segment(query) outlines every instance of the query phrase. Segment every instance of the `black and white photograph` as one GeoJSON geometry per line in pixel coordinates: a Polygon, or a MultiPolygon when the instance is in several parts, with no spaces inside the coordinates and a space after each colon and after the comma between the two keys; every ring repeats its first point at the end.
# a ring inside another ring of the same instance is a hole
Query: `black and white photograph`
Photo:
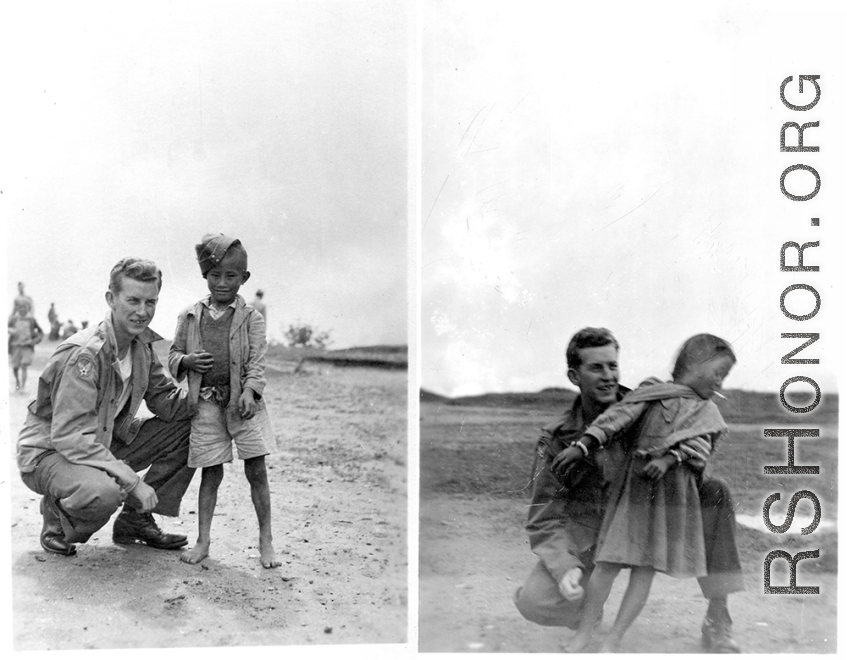
{"type": "Polygon", "coordinates": [[[836,375],[842,358],[845,143],[845,14],[835,3],[458,3],[434,0],[422,3],[421,337],[419,559],[420,651],[462,653],[835,653],[837,644],[838,396],[836,375]]]}
{"type": "Polygon", "coordinates": [[[18,652],[285,646],[285,653],[332,646],[344,657],[385,657],[409,649],[408,446],[410,259],[416,228],[411,103],[415,82],[415,6],[399,0],[312,2],[5,3],[4,7],[4,173],[2,191],[9,346],[8,394],[3,396],[7,462],[3,505],[9,530],[4,647],[18,652]]]}

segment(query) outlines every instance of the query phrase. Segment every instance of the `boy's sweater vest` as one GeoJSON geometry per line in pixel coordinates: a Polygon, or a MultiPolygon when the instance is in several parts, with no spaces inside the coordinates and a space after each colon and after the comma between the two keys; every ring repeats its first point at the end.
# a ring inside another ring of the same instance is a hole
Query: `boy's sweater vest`
{"type": "Polygon", "coordinates": [[[216,320],[211,318],[208,310],[204,308],[200,323],[200,333],[203,350],[212,354],[214,361],[211,370],[203,374],[201,387],[217,386],[230,384],[230,361],[229,344],[230,330],[234,313],[233,308],[228,308],[222,317],[216,320]]]}

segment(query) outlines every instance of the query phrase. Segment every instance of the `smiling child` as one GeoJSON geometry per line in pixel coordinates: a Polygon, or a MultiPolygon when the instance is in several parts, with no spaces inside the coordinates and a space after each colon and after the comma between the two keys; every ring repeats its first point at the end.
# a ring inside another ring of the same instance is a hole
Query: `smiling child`
{"type": "Polygon", "coordinates": [[[272,540],[270,494],[265,458],[275,447],[275,440],[262,397],[265,385],[264,371],[266,347],[264,318],[237,293],[250,276],[247,266],[247,253],[240,241],[222,234],[207,234],[195,248],[202,275],[207,283],[210,294],[180,314],[169,358],[169,368],[177,380],[188,378],[189,402],[197,407],[192,422],[188,466],[203,469],[199,497],[199,531],[196,545],[180,557],[186,563],[199,563],[209,555],[210,535],[218,488],[223,478],[223,464],[233,460],[233,441],[244,467],[258,519],[260,560],[263,567],[274,568],[280,565],[276,558],[272,540]]]}

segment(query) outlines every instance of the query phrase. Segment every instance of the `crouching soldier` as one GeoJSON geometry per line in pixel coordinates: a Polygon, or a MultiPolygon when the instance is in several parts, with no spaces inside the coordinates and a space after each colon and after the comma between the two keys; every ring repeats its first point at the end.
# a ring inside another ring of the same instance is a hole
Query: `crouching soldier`
{"type": "Polygon", "coordinates": [[[112,268],[106,300],[110,310],[103,322],[75,334],[58,346],[45,368],[18,439],[17,462],[25,485],[40,495],[43,524],[40,541],[45,551],[62,555],[75,555],[77,543],[84,543],[108,521],[123,503],[123,509],[113,525],[114,543],[143,543],[159,549],[174,549],[187,545],[187,536],[164,533],[156,524],[152,512],[175,517],[194,471],[187,466],[191,412],[186,397],[165,372],[151,345],[161,338],[148,327],[153,318],[162,282],[161,272],[153,262],[127,257],[112,268]],[[142,421],[135,417],[143,400],[156,417],[142,421]],[[136,473],[148,469],[144,479],[136,473]]]}

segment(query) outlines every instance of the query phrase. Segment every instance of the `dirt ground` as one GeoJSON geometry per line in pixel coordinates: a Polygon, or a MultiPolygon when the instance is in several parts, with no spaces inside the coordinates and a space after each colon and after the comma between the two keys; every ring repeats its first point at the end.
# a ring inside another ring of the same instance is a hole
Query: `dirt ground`
{"type": "MultiPolygon", "coordinates": [[[[523,530],[528,499],[509,494],[509,472],[519,472],[515,484],[529,475],[529,464],[517,471],[508,467],[526,455],[519,445],[517,452],[510,428],[533,431],[539,420],[508,411],[443,408],[425,402],[421,406],[420,595],[420,649],[424,652],[459,652],[560,653],[574,632],[563,628],[546,628],[522,619],[511,598],[536,563],[523,530]],[[467,470],[454,467],[463,460],[469,461],[467,470]],[[507,496],[486,495],[489,490],[499,490],[507,496]],[[492,489],[492,474],[503,475],[492,489]],[[482,469],[483,462],[492,466],[491,470],[482,469]],[[442,491],[461,488],[464,493],[442,491]],[[469,480],[472,470],[478,482],[469,480]],[[461,474],[469,475],[459,484],[461,474]]],[[[746,573],[747,591],[729,596],[735,638],[748,653],[834,653],[836,649],[836,575],[832,573],[804,574],[801,565],[797,584],[820,586],[820,596],[763,595],[761,554],[748,549],[750,532],[741,529],[739,544],[746,573]]],[[[677,580],[658,574],[643,613],[624,638],[623,651],[637,653],[702,653],[699,631],[707,605],[695,580],[677,580]]],[[[628,578],[622,573],[607,604],[603,627],[608,630],[619,605],[628,578]]],[[[775,570],[773,585],[787,584],[786,578],[775,570]]]]}
{"type": "MultiPolygon", "coordinates": [[[[259,565],[257,524],[240,462],[227,465],[212,531],[211,557],[198,566],[179,562],[179,552],[112,544],[110,523],[70,558],[45,553],[37,542],[40,530],[39,497],[13,477],[11,481],[11,542],[13,642],[15,651],[67,649],[403,643],[407,638],[406,448],[407,372],[309,364],[295,374],[291,363],[268,366],[268,386],[265,395],[281,450],[268,458],[276,550],[283,566],[269,571],[259,565]]],[[[180,519],[156,517],[164,529],[196,538],[197,473],[184,500],[180,519]]],[[[13,440],[22,421],[28,396],[10,394],[9,414],[13,440]]],[[[53,347],[40,346],[27,388],[32,393],[39,371],[53,347]]]]}

